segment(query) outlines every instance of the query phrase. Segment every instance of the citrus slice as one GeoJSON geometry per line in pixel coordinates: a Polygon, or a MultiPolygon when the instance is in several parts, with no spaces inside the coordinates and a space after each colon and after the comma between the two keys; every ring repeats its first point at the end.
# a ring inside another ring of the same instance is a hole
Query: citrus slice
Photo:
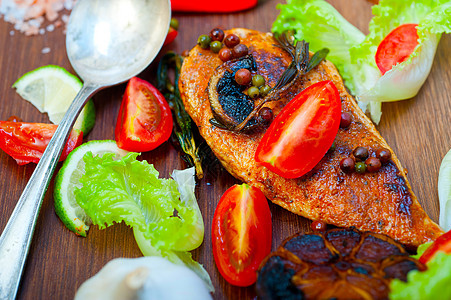
{"type": "Polygon", "coordinates": [[[70,153],[55,178],[54,198],[55,204],[55,211],[67,228],[79,235],[86,236],[91,221],[82,208],[76,203],[74,190],[81,187],[79,180],[84,173],[84,164],[83,157],[87,152],[91,152],[94,156],[106,153],[115,153],[117,159],[125,156],[128,152],[117,147],[116,142],[112,140],[101,140],[97,141],[91,141],[81,145],[70,153]]]}
{"type": "Polygon", "coordinates": [[[443,159],[440,167],[438,179],[438,192],[440,208],[440,212],[439,223],[442,228],[446,231],[451,230],[451,150],[449,150],[443,159]]]}
{"type": "MultiPolygon", "coordinates": [[[[49,119],[53,124],[59,124],[63,116],[78,92],[82,86],[82,82],[78,78],[61,67],[53,65],[49,65],[40,67],[21,76],[12,86],[21,97],[31,103],[42,113],[48,113],[49,119]]],[[[81,112],[73,128],[82,130],[85,136],[91,130],[94,125],[95,119],[95,110],[93,101],[90,99],[81,112]]]]}

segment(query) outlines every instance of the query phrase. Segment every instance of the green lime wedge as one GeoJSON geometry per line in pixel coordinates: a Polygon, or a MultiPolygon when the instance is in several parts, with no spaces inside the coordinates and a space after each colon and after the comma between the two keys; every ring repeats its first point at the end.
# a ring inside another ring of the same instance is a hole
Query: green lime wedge
{"type": "MultiPolygon", "coordinates": [[[[78,92],[82,86],[82,82],[78,78],[61,67],[53,65],[49,65],[40,67],[21,76],[12,86],[21,97],[31,103],[42,113],[48,113],[49,119],[53,124],[59,124],[63,116],[78,92]]],[[[84,107],[75,123],[74,128],[82,131],[85,135],[93,128],[95,121],[95,107],[91,98],[84,107]]]]}
{"type": "Polygon", "coordinates": [[[79,180],[84,173],[84,164],[83,157],[87,152],[91,152],[94,156],[106,153],[115,153],[118,159],[126,155],[128,152],[117,147],[116,142],[112,140],[101,140],[99,141],[91,141],[81,145],[72,151],[65,160],[63,165],[57,174],[55,180],[54,196],[55,208],[56,213],[67,228],[79,235],[86,236],[91,221],[82,208],[77,203],[75,199],[74,190],[81,187],[79,180]]]}

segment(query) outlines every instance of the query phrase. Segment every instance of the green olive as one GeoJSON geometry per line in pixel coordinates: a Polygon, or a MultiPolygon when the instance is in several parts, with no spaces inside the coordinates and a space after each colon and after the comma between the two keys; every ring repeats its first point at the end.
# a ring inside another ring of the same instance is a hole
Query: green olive
{"type": "Polygon", "coordinates": [[[260,93],[262,97],[263,95],[263,97],[267,95],[270,92],[271,88],[269,85],[264,85],[260,87],[260,93]]]}
{"type": "Polygon", "coordinates": [[[257,87],[253,86],[251,86],[248,90],[247,92],[249,97],[253,99],[254,98],[258,97],[259,95],[259,89],[257,87]]]}
{"type": "Polygon", "coordinates": [[[252,85],[256,87],[260,87],[264,85],[265,84],[265,80],[263,76],[258,74],[257,74],[253,76],[252,81],[252,85]]]}
{"type": "Polygon", "coordinates": [[[217,53],[221,50],[222,46],[222,43],[219,41],[214,41],[210,43],[210,50],[215,53],[217,53]]]}
{"type": "Polygon", "coordinates": [[[355,171],[358,173],[362,174],[366,172],[366,166],[364,162],[359,162],[355,163],[355,171]]]}
{"type": "Polygon", "coordinates": [[[178,30],[179,24],[178,20],[175,18],[171,18],[170,23],[170,27],[171,27],[176,30],[178,30]]]}
{"type": "Polygon", "coordinates": [[[211,38],[207,35],[200,35],[197,42],[200,47],[204,49],[208,49],[211,41],[211,38]]]}

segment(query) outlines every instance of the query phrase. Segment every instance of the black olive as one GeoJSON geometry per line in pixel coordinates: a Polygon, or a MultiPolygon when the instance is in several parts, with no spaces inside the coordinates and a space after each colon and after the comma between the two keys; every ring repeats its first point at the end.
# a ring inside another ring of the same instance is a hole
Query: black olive
{"type": "Polygon", "coordinates": [[[367,148],[363,147],[358,147],[354,149],[353,154],[355,158],[359,161],[364,161],[369,157],[369,153],[367,148]]]}

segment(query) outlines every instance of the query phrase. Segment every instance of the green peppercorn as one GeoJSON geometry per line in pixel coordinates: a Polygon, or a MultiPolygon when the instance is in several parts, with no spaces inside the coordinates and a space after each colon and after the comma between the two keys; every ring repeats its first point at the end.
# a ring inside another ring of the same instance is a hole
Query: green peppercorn
{"type": "Polygon", "coordinates": [[[355,163],[355,171],[358,173],[362,174],[366,172],[366,164],[363,162],[359,162],[355,163]]]}
{"type": "Polygon", "coordinates": [[[210,50],[215,53],[217,53],[221,50],[222,46],[222,43],[219,41],[214,41],[210,43],[210,50]]]}
{"type": "Polygon", "coordinates": [[[260,94],[263,98],[265,96],[270,92],[271,88],[269,85],[265,85],[261,86],[259,90],[260,90],[260,94]]]}
{"type": "Polygon", "coordinates": [[[200,47],[204,49],[208,49],[210,45],[211,39],[208,35],[200,35],[197,42],[200,47]]]}
{"type": "Polygon", "coordinates": [[[253,99],[254,98],[258,97],[259,95],[259,89],[257,87],[253,86],[251,86],[248,90],[247,92],[249,97],[253,99]]]}
{"type": "Polygon", "coordinates": [[[171,18],[170,23],[170,27],[171,27],[176,30],[178,30],[179,24],[178,20],[175,18],[171,18]]]}
{"type": "Polygon", "coordinates": [[[257,74],[253,76],[252,81],[252,85],[256,87],[260,87],[264,85],[265,84],[265,80],[263,76],[258,74],[257,74]]]}

